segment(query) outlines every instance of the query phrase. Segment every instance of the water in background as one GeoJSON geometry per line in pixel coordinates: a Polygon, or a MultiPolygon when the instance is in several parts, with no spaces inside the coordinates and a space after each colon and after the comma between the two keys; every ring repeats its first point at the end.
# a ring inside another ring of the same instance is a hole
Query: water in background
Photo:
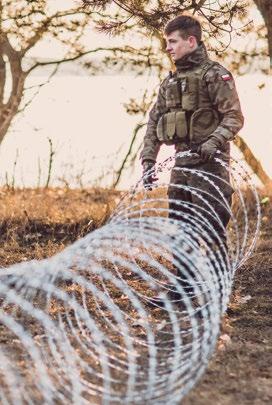
{"type": "MultiPolygon", "coordinates": [[[[131,75],[121,76],[64,76],[56,77],[47,85],[42,88],[39,94],[25,112],[16,119],[9,133],[3,141],[0,151],[0,184],[15,181],[15,186],[41,186],[45,184],[48,175],[49,153],[49,137],[52,141],[54,153],[50,184],[55,186],[69,183],[70,186],[111,185],[114,179],[114,169],[118,169],[129,146],[135,124],[139,118],[130,116],[126,113],[123,104],[133,97],[141,97],[146,86],[154,87],[156,83],[155,78],[140,77],[136,78],[131,75]]],[[[272,104],[271,79],[261,75],[248,75],[237,79],[237,85],[245,118],[245,125],[241,133],[263,165],[267,172],[272,175],[271,157],[272,153],[272,133],[271,118],[272,104]]],[[[123,176],[119,188],[127,188],[134,184],[141,174],[141,166],[137,158],[133,170],[129,169],[123,176]]],[[[162,147],[158,160],[162,160],[173,153],[173,147],[162,147]]],[[[144,128],[139,134],[138,147],[144,134],[144,128]]],[[[44,78],[34,77],[35,83],[41,82],[44,78]]]]}

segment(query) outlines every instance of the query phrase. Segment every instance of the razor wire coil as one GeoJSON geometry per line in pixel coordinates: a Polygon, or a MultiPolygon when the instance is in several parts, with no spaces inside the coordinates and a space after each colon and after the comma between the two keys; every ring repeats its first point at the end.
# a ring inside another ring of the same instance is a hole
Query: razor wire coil
{"type": "MultiPolygon", "coordinates": [[[[195,176],[202,184],[207,183],[214,193],[183,184],[172,185],[193,194],[201,203],[201,207],[192,202],[176,200],[177,211],[171,210],[166,192],[169,183],[160,180],[151,192],[144,190],[142,178],[131,191],[124,195],[107,223],[49,259],[21,263],[2,270],[0,276],[1,328],[9,337],[8,342],[0,342],[0,401],[4,404],[44,403],[49,404],[67,403],[76,404],[177,404],[191,390],[205,370],[209,359],[214,351],[220,327],[220,320],[229,302],[233,280],[236,271],[250,255],[256,243],[260,225],[260,205],[252,177],[240,162],[233,159],[230,167],[218,156],[215,161],[230,172],[232,186],[235,191],[235,203],[231,208],[217,183],[219,176],[193,168],[174,166],[174,159],[170,158],[155,168],[158,174],[176,170],[195,176]],[[218,232],[225,229],[211,202],[224,206],[230,216],[227,239],[223,241],[218,232]],[[176,269],[185,279],[190,291],[180,281],[176,269]]],[[[191,152],[182,152],[178,157],[191,156],[191,152]]]]}

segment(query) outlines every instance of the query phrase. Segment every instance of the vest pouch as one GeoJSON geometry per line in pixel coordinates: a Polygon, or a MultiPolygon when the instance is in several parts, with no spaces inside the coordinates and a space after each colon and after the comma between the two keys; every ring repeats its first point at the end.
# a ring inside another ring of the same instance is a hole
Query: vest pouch
{"type": "Polygon", "coordinates": [[[159,120],[157,126],[157,138],[158,138],[160,142],[164,142],[165,125],[165,120],[164,115],[162,115],[159,120]]]}
{"type": "Polygon", "coordinates": [[[175,135],[175,129],[176,125],[175,118],[175,112],[168,112],[170,113],[166,113],[161,116],[157,125],[157,136],[160,141],[164,143],[170,144],[174,144],[173,139],[175,135]]]}
{"type": "Polygon", "coordinates": [[[168,141],[173,141],[173,139],[175,135],[176,124],[176,120],[175,115],[176,117],[176,112],[170,112],[165,114],[166,123],[165,130],[165,140],[168,141]]]}
{"type": "Polygon", "coordinates": [[[186,141],[188,133],[188,128],[185,111],[179,111],[177,112],[176,113],[176,139],[178,142],[182,142],[186,141]]]}
{"type": "Polygon", "coordinates": [[[194,144],[200,144],[206,140],[215,130],[218,126],[220,121],[219,120],[219,116],[216,110],[209,108],[199,108],[192,114],[190,122],[190,141],[194,144]]]}
{"type": "Polygon", "coordinates": [[[166,89],[166,107],[169,108],[180,107],[181,105],[181,94],[179,81],[174,81],[169,83],[166,89]]]}
{"type": "Polygon", "coordinates": [[[178,142],[185,141],[187,136],[188,128],[186,119],[186,115],[184,111],[179,111],[175,112],[164,113],[159,120],[157,127],[157,136],[160,141],[169,145],[174,144],[178,142]]]}
{"type": "Polygon", "coordinates": [[[199,82],[198,77],[188,77],[186,78],[181,78],[182,100],[182,109],[186,111],[195,111],[198,107],[199,82]]]}

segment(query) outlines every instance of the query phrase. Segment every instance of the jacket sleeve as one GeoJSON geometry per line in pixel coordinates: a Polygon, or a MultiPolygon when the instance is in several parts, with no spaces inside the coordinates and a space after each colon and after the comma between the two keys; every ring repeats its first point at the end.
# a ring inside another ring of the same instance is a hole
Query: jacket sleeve
{"type": "Polygon", "coordinates": [[[227,141],[231,141],[243,126],[244,122],[244,118],[242,113],[239,99],[233,77],[231,73],[221,65],[216,65],[208,71],[205,77],[210,99],[212,102],[214,108],[218,111],[220,119],[219,125],[211,135],[211,136],[216,138],[219,142],[220,146],[224,146],[227,141]]]}
{"type": "Polygon", "coordinates": [[[140,158],[143,162],[147,160],[155,162],[161,145],[162,144],[157,137],[157,125],[160,118],[166,111],[167,113],[165,91],[166,89],[167,77],[160,86],[158,95],[157,99],[149,113],[149,120],[148,120],[146,133],[144,137],[144,141],[143,148],[140,154],[140,158]]]}

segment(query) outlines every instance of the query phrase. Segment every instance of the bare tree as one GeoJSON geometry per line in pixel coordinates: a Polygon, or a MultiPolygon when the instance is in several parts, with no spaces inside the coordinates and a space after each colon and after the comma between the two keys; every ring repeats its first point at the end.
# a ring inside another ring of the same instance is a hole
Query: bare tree
{"type": "MultiPolygon", "coordinates": [[[[61,64],[77,60],[85,55],[101,52],[108,53],[115,50],[101,47],[93,48],[86,47],[83,40],[85,31],[89,26],[94,16],[101,15],[98,11],[83,9],[81,0],[68,0],[63,2],[62,10],[57,10],[54,2],[47,0],[0,0],[0,144],[4,138],[16,114],[21,111],[31,102],[33,89],[30,93],[26,87],[26,80],[34,71],[50,66],[52,67],[49,77],[53,75],[61,64]],[[42,42],[53,49],[55,43],[61,44],[62,56],[55,59],[49,58],[35,57],[35,54],[42,53],[34,51],[42,42]],[[9,90],[10,77],[11,85],[9,90]]],[[[96,70],[95,66],[91,66],[94,72],[96,70]]],[[[38,89],[45,83],[41,83],[38,89]]]]}

